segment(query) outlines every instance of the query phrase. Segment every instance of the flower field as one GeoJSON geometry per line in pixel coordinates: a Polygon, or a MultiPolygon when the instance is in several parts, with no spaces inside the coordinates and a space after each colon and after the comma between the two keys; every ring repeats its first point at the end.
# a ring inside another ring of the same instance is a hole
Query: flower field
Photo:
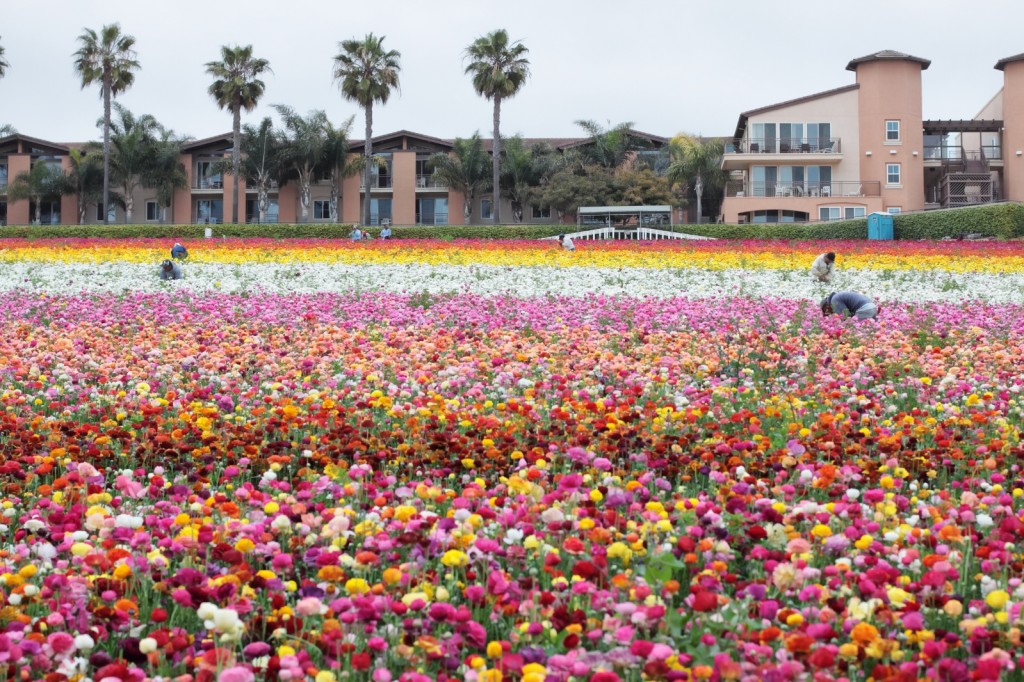
{"type": "Polygon", "coordinates": [[[0,679],[61,681],[462,680],[469,682],[594,680],[1020,680],[1024,595],[1024,397],[1024,247],[1019,243],[798,243],[581,244],[571,255],[549,243],[217,241],[192,243],[183,281],[159,282],[156,265],[172,246],[165,240],[0,242],[0,679]],[[881,303],[877,323],[821,318],[815,301],[837,287],[866,291],[881,303]],[[834,285],[812,284],[806,269],[826,249],[839,253],[834,285]]]}

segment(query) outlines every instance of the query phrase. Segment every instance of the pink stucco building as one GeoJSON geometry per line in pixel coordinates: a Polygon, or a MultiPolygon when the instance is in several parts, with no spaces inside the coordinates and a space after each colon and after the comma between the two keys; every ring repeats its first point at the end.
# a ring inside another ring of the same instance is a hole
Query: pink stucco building
{"type": "Polygon", "coordinates": [[[974,118],[962,120],[928,120],[922,114],[922,72],[930,66],[929,60],[888,49],[850,61],[846,68],[856,74],[853,84],[742,112],[723,159],[723,169],[731,174],[722,208],[723,222],[796,222],[860,217],[873,212],[893,213],[978,204],[1004,199],[1024,200],[1024,54],[1001,60],[994,67],[1004,72],[1004,87],[974,118]]]}

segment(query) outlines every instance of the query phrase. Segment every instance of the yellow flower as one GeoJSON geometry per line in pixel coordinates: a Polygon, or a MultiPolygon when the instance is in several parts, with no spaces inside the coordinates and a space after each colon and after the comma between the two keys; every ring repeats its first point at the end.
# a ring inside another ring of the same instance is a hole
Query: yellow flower
{"type": "Polygon", "coordinates": [[[989,593],[986,597],[986,602],[990,608],[997,610],[1002,610],[1009,600],[1010,596],[1005,590],[998,589],[989,593]]]}
{"type": "Polygon", "coordinates": [[[369,591],[370,587],[367,581],[361,578],[352,578],[346,581],[345,586],[346,591],[350,594],[363,594],[369,591]]]}
{"type": "Polygon", "coordinates": [[[462,551],[453,549],[445,552],[441,559],[441,563],[447,567],[452,568],[465,566],[469,560],[468,556],[462,551]]]}
{"type": "Polygon", "coordinates": [[[498,658],[502,656],[503,650],[501,643],[497,641],[491,640],[487,645],[486,649],[486,653],[487,657],[493,659],[498,658]]]}

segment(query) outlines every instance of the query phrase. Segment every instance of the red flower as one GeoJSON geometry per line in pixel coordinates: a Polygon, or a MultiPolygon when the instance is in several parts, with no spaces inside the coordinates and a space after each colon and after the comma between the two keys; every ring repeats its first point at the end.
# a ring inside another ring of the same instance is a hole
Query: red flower
{"type": "Polygon", "coordinates": [[[701,590],[694,595],[693,610],[700,612],[706,612],[714,610],[718,607],[718,598],[716,594],[706,590],[701,590]]]}
{"type": "Polygon", "coordinates": [[[369,669],[372,661],[369,653],[365,652],[361,652],[352,655],[351,659],[351,663],[354,670],[361,671],[369,669]]]}

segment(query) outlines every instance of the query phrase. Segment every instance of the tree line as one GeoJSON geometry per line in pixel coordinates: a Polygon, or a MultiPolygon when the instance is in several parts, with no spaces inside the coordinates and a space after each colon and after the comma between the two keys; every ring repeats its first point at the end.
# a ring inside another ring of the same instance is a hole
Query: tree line
{"type": "MultiPolygon", "coordinates": [[[[526,47],[501,28],[476,39],[464,50],[465,70],[476,92],[493,103],[493,126],[490,151],[485,150],[479,134],[455,141],[452,152],[433,155],[430,165],[437,178],[465,197],[466,223],[476,196],[487,193],[510,200],[513,222],[522,222],[526,205],[540,206],[561,216],[581,205],[682,204],[694,200],[700,217],[705,191],[717,208],[726,179],[720,168],[722,142],[681,134],[661,150],[631,132],[631,122],[603,128],[592,121],[576,121],[590,137],[587,143],[558,152],[546,144],[527,145],[519,136],[505,140],[500,133],[501,103],[519,93],[531,73],[526,47]]],[[[354,117],[335,126],[321,109],[302,116],[286,105],[273,105],[282,122],[278,130],[269,117],[254,126],[241,124],[241,111],[253,111],[266,91],[262,76],[272,72],[268,60],[255,57],[252,46],[222,46],[220,58],[205,65],[212,82],[207,90],[219,107],[233,115],[231,163],[218,166],[257,190],[260,222],[265,221],[272,187],[287,181],[297,182],[302,221],[308,220],[311,183],[326,174],[331,182],[330,218],[337,221],[342,179],[361,172],[364,186],[369,187],[374,166],[372,122],[374,105],[384,105],[399,86],[401,53],[384,48],[385,37],[368,34],[363,38],[340,41],[332,75],[343,97],[362,108],[365,124],[363,156],[352,161],[347,151],[354,117]]],[[[29,198],[36,201],[37,217],[41,198],[72,192],[80,196],[79,221],[84,220],[84,204],[101,202],[106,223],[111,205],[123,205],[128,222],[133,218],[132,193],[140,184],[155,187],[164,213],[176,188],[186,186],[186,176],[177,157],[190,138],[178,136],[148,115],[136,117],[113,100],[132,86],[140,66],[135,50],[135,39],[114,23],[98,31],[84,29],[73,57],[82,88],[98,84],[103,104],[103,143],[73,151],[69,172],[61,173],[45,163],[15,178],[7,193],[12,199],[29,198]]],[[[239,187],[235,182],[230,221],[239,222],[239,187]]],[[[501,222],[501,201],[494,200],[491,218],[496,225],[501,222]]],[[[362,202],[362,223],[370,223],[370,201],[362,202]]],[[[9,68],[0,44],[0,78],[9,68]]]]}

